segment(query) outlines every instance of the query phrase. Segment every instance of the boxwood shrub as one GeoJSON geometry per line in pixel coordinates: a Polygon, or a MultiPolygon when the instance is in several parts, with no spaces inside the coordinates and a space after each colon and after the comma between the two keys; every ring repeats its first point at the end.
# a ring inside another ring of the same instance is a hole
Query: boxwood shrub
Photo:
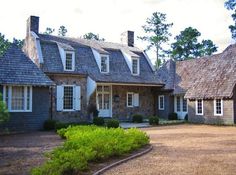
{"type": "Polygon", "coordinates": [[[152,125],[158,125],[159,124],[159,120],[158,116],[153,116],[149,117],[149,124],[152,125]]]}
{"type": "Polygon", "coordinates": [[[93,124],[98,126],[102,126],[106,123],[105,122],[103,117],[94,117],[93,120],[93,124]]]}
{"type": "Polygon", "coordinates": [[[49,159],[42,166],[32,169],[31,174],[36,175],[40,175],[51,174],[55,175],[68,174],[77,174],[88,169],[88,163],[103,160],[113,156],[118,156],[126,154],[143,146],[149,143],[149,137],[143,131],[136,129],[129,129],[125,130],[121,128],[112,128],[100,127],[92,125],[90,126],[70,126],[65,129],[58,130],[58,134],[62,137],[67,139],[62,146],[54,149],[52,152],[47,154],[49,159]]]}
{"type": "Polygon", "coordinates": [[[119,120],[113,119],[109,119],[108,121],[107,119],[106,126],[109,128],[118,128],[119,126],[119,120]]]}
{"type": "Polygon", "coordinates": [[[132,117],[132,122],[137,123],[142,123],[143,121],[143,116],[140,114],[134,114],[132,117]]]}
{"type": "Polygon", "coordinates": [[[175,112],[171,113],[168,115],[168,119],[171,120],[178,120],[178,116],[177,113],[173,113],[175,112]]]}

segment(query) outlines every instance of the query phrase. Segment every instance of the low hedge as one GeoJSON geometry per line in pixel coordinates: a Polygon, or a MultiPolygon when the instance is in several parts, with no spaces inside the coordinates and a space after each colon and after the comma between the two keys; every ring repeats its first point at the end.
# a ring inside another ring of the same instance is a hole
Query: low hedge
{"type": "Polygon", "coordinates": [[[178,120],[178,116],[177,113],[173,112],[174,113],[171,113],[168,115],[168,119],[171,120],[178,120]]]}
{"type": "Polygon", "coordinates": [[[149,118],[149,124],[152,125],[159,125],[159,118],[156,116],[152,116],[150,117],[149,118]]]}
{"type": "Polygon", "coordinates": [[[109,128],[118,128],[119,126],[119,120],[113,119],[109,119],[108,121],[107,119],[106,126],[109,128]]]}
{"type": "Polygon", "coordinates": [[[93,120],[93,124],[99,126],[104,126],[105,122],[104,118],[102,117],[94,117],[93,120]]]}
{"type": "Polygon", "coordinates": [[[32,169],[31,173],[34,175],[40,175],[51,174],[55,175],[68,174],[77,174],[88,169],[88,163],[92,162],[106,159],[113,156],[118,156],[123,155],[139,148],[149,143],[149,137],[143,131],[136,129],[131,129],[125,130],[121,128],[108,128],[91,125],[92,126],[76,126],[72,127],[70,126],[66,129],[62,129],[57,132],[62,137],[67,139],[62,146],[55,149],[47,155],[49,160],[39,167],[32,169]]]}
{"type": "Polygon", "coordinates": [[[143,116],[140,114],[134,114],[132,117],[132,122],[137,123],[142,123],[143,121],[143,116]]]}
{"type": "Polygon", "coordinates": [[[49,130],[54,130],[55,129],[56,121],[51,119],[48,119],[47,121],[46,119],[43,125],[44,130],[48,131],[49,130]]]}

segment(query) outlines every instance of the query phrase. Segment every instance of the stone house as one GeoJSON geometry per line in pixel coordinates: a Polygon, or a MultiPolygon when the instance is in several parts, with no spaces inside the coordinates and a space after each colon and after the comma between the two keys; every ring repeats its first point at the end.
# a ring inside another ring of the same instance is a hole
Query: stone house
{"type": "Polygon", "coordinates": [[[7,106],[10,114],[10,120],[5,124],[0,126],[0,131],[6,127],[12,130],[22,131],[25,130],[37,130],[42,129],[43,122],[49,117],[49,108],[50,102],[49,87],[54,84],[23,52],[15,45],[11,45],[4,55],[0,57],[0,91],[7,106]]]}

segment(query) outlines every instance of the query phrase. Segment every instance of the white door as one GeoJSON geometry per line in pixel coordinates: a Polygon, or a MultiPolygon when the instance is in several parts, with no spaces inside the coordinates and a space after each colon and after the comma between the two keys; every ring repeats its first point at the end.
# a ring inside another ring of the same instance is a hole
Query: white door
{"type": "Polygon", "coordinates": [[[187,108],[187,99],[184,98],[184,96],[175,96],[175,112],[177,113],[178,117],[178,119],[184,119],[187,113],[188,113],[187,108]]]}
{"type": "Polygon", "coordinates": [[[111,117],[111,87],[109,86],[104,86],[98,85],[97,88],[97,107],[99,111],[99,117],[111,117]]]}

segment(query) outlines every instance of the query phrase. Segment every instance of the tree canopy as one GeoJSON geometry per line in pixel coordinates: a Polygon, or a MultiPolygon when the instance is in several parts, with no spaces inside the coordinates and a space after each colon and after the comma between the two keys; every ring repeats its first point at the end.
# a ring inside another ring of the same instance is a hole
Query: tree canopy
{"type": "Polygon", "coordinates": [[[197,29],[190,27],[188,27],[181,31],[180,34],[175,37],[175,42],[171,44],[171,48],[170,55],[176,60],[183,60],[187,59],[200,57],[203,56],[210,55],[218,50],[217,49],[217,48],[211,40],[203,40],[200,42],[199,43],[198,39],[201,35],[201,34],[197,29]]]}
{"type": "Polygon", "coordinates": [[[158,12],[154,12],[150,18],[147,18],[146,23],[146,24],[142,26],[143,29],[146,34],[145,36],[139,37],[137,38],[143,39],[141,40],[146,41],[149,43],[147,47],[147,49],[154,48],[156,52],[156,65],[158,68],[158,63],[160,63],[159,58],[163,58],[164,57],[166,52],[165,51],[162,46],[163,46],[163,44],[168,42],[171,35],[171,34],[169,31],[169,30],[173,25],[173,23],[167,23],[166,20],[166,14],[165,14],[158,12]]]}
{"type": "Polygon", "coordinates": [[[58,31],[58,35],[61,36],[66,36],[67,31],[66,27],[62,25],[62,26],[59,27],[58,31]]]}
{"type": "Polygon", "coordinates": [[[232,15],[231,16],[234,22],[234,24],[229,26],[229,28],[231,32],[232,37],[235,41],[236,39],[236,8],[235,10],[236,6],[236,0],[228,0],[225,2],[225,6],[228,10],[233,11],[232,15]]]}
{"type": "Polygon", "coordinates": [[[4,54],[3,53],[7,50],[10,45],[10,43],[7,39],[6,40],[4,35],[0,33],[0,56],[4,54]]]}
{"type": "Polygon", "coordinates": [[[83,37],[84,39],[95,40],[101,41],[105,41],[105,39],[104,38],[100,38],[99,35],[100,34],[95,34],[91,32],[84,34],[83,37]]]}
{"type": "Polygon", "coordinates": [[[49,35],[55,32],[55,29],[48,27],[47,27],[44,33],[44,34],[48,34],[49,35]]]}

